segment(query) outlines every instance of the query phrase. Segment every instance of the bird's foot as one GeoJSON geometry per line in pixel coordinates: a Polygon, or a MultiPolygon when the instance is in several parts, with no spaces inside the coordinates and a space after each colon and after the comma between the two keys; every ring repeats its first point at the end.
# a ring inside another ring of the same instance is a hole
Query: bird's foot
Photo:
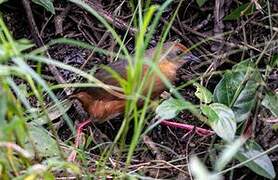
{"type": "Polygon", "coordinates": [[[74,147],[75,148],[70,154],[67,160],[70,162],[71,162],[75,161],[77,153],[76,149],[78,148],[81,142],[82,133],[85,127],[92,122],[91,119],[89,119],[85,121],[78,124],[77,126],[77,130],[75,142],[74,147]]]}

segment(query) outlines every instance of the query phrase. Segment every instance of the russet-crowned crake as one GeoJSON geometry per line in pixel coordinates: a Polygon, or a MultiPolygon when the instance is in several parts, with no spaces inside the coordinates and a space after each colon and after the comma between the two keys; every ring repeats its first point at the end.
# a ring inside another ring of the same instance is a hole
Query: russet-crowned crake
{"type": "MultiPolygon", "coordinates": [[[[71,98],[75,98],[79,100],[82,104],[84,108],[90,115],[95,122],[101,123],[111,119],[123,113],[125,109],[125,99],[117,96],[107,91],[100,87],[89,87],[81,89],[72,95],[71,94],[71,98]]],[[[198,61],[198,58],[191,54],[185,46],[180,43],[176,42],[166,42],[163,46],[158,59],[158,64],[157,66],[163,74],[170,82],[174,82],[176,78],[177,71],[181,66],[187,62],[198,61]]],[[[93,76],[107,85],[116,86],[120,87],[119,83],[111,73],[104,69],[101,69],[93,76]]],[[[154,79],[154,83],[152,89],[151,98],[153,99],[159,97],[160,94],[167,89],[165,85],[162,81],[159,76],[154,73],[153,76],[147,76],[154,79]]],[[[127,60],[120,60],[109,64],[108,67],[120,75],[123,79],[127,79],[127,68],[128,64],[127,60]]],[[[155,48],[151,48],[146,51],[144,60],[148,61],[152,60],[155,53],[155,48]]],[[[147,94],[149,89],[148,80],[147,80],[142,92],[143,97],[147,94]]],[[[150,67],[146,62],[143,66],[142,78],[144,76],[150,67]]]]}

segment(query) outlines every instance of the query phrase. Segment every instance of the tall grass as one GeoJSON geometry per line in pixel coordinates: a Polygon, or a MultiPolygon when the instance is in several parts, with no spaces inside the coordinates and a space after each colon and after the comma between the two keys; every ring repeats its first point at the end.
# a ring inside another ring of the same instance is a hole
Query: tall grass
{"type": "MultiPolygon", "coordinates": [[[[64,159],[64,154],[60,147],[57,132],[51,125],[51,121],[48,115],[43,97],[45,92],[56,104],[57,107],[61,112],[63,109],[54,93],[50,89],[46,81],[41,78],[41,75],[31,68],[24,57],[22,51],[32,47],[31,43],[24,41],[17,41],[13,39],[2,18],[0,18],[0,29],[1,58],[0,67],[1,71],[0,76],[1,106],[0,117],[0,149],[1,147],[0,156],[0,175],[1,179],[7,179],[15,176],[28,177],[30,172],[22,173],[21,171],[32,167],[34,158],[42,158],[37,155],[40,153],[36,144],[37,139],[33,136],[31,131],[40,128],[26,122],[37,119],[39,118],[39,114],[31,105],[28,99],[28,93],[23,93],[22,89],[19,84],[15,82],[17,80],[24,81],[30,88],[34,96],[38,102],[38,106],[46,119],[48,119],[51,134],[53,134],[55,139],[51,139],[51,142],[55,144],[58,153],[57,155],[60,159],[64,159]]],[[[68,122],[69,127],[73,130],[72,122],[66,114],[63,114],[63,118],[68,122]]],[[[48,138],[49,137],[48,133],[44,132],[48,138]]],[[[47,166],[44,172],[48,171],[47,166]]],[[[50,170],[53,167],[49,167],[50,170]]]]}
{"type": "MultiPolygon", "coordinates": [[[[132,162],[134,153],[143,136],[153,129],[160,122],[157,122],[144,130],[147,121],[149,120],[148,111],[151,105],[151,94],[154,82],[154,74],[160,78],[169,89],[173,89],[173,93],[177,99],[184,99],[164,75],[160,71],[157,65],[160,57],[162,46],[167,37],[173,22],[183,1],[180,1],[169,22],[164,26],[158,43],[157,48],[151,61],[145,61],[145,52],[156,31],[159,21],[164,11],[174,0],[168,0],[160,5],[152,5],[149,0],[144,3],[140,0],[136,5],[133,0],[129,2],[133,10],[133,14],[130,24],[138,29],[135,39],[135,52],[132,56],[125,46],[125,40],[127,36],[127,31],[122,38],[106,20],[99,15],[98,12],[82,1],[78,0],[69,0],[91,14],[103,24],[106,29],[110,32],[120,48],[116,53],[107,51],[86,43],[70,39],[57,39],[50,42],[45,48],[59,44],[65,44],[93,50],[106,55],[110,55],[116,60],[120,58],[128,61],[127,74],[127,79],[121,78],[113,69],[105,68],[114,78],[118,80],[121,87],[112,86],[105,84],[96,78],[91,74],[79,69],[55,60],[48,58],[43,55],[44,47],[25,53],[33,45],[29,43],[14,40],[2,19],[0,19],[0,51],[1,55],[0,62],[0,147],[0,178],[7,179],[10,177],[17,177],[30,178],[55,177],[52,170],[61,169],[69,169],[78,174],[81,170],[74,165],[65,161],[68,152],[65,152],[64,148],[72,148],[70,143],[65,143],[60,141],[49,114],[49,109],[45,104],[44,96],[49,96],[59,112],[66,112],[65,108],[55,95],[52,90],[67,87],[101,87],[111,93],[121,95],[126,98],[126,106],[122,123],[113,141],[96,145],[91,149],[97,149],[103,145],[107,147],[103,152],[99,158],[94,161],[97,166],[97,170],[95,176],[104,176],[112,173],[118,176],[123,176],[127,175],[127,169],[132,162]],[[68,70],[85,79],[86,83],[60,84],[51,86],[42,78],[40,67],[43,65],[53,65],[60,68],[68,70]],[[47,137],[49,142],[53,142],[57,145],[58,153],[47,158],[41,154],[40,149],[36,144],[38,139],[31,135],[37,127],[45,129],[34,122],[42,117],[46,119],[48,131],[41,131],[47,137]],[[108,164],[108,160],[111,156],[117,160],[125,161],[125,167],[121,168],[118,164],[112,168],[108,164]],[[30,88],[32,93],[28,94],[23,93],[22,88],[16,83],[16,79],[23,80],[30,88]],[[32,94],[38,103],[38,110],[34,110],[29,100],[29,94],[32,94]],[[143,66],[147,63],[150,67],[143,77],[143,66]],[[131,141],[127,142],[128,131],[133,127],[131,137],[131,141]],[[144,97],[143,90],[147,83],[149,88],[144,97]],[[137,102],[143,99],[144,101],[143,106],[139,108],[137,102]],[[35,70],[28,65],[31,63],[36,64],[38,68],[35,70]],[[36,172],[39,165],[41,172],[36,172]],[[120,151],[115,150],[119,145],[120,151]],[[52,160],[53,156],[59,160],[52,160]]],[[[89,165],[89,158],[88,154],[85,150],[79,149],[81,164],[80,166],[82,173],[89,177],[93,176],[86,167],[89,165]]],[[[74,135],[75,131],[72,121],[65,113],[61,113],[63,118],[67,123],[74,135]]],[[[205,119],[197,110],[193,105],[190,111],[201,120],[205,119]]],[[[188,49],[196,48],[201,44],[208,41],[213,40],[218,37],[210,37],[188,49]]],[[[264,49],[258,61],[268,49],[268,45],[277,41],[270,41],[264,49]]],[[[215,73],[224,73],[220,71],[215,73]]],[[[190,85],[188,83],[183,86],[190,85]]]]}
{"type": "MultiPolygon", "coordinates": [[[[89,82],[84,85],[89,87],[98,86],[103,88],[111,92],[123,93],[127,97],[125,115],[122,125],[110,148],[103,154],[103,159],[100,159],[100,169],[105,168],[106,160],[111,154],[115,145],[120,142],[121,147],[125,147],[126,143],[125,141],[131,120],[133,121],[133,135],[126,158],[127,167],[131,163],[133,154],[139,141],[145,123],[147,119],[146,116],[150,103],[151,87],[149,90],[146,97],[142,97],[143,86],[144,87],[146,83],[153,84],[153,78],[151,83],[150,78],[153,71],[159,71],[155,63],[146,74],[146,76],[142,77],[142,70],[144,63],[144,57],[145,51],[152,37],[160,17],[165,9],[172,1],[168,0],[162,6],[153,5],[149,7],[148,2],[143,10],[143,4],[138,3],[135,8],[134,17],[138,31],[135,40],[135,54],[131,57],[126,48],[122,39],[107,22],[86,4],[81,1],[70,0],[89,12],[93,15],[107,28],[121,48],[119,52],[115,55],[115,60],[120,56],[124,56],[124,59],[128,61],[127,79],[120,79],[114,71],[110,72],[122,83],[120,88],[107,85],[96,79],[90,74],[60,62],[42,56],[43,49],[34,50],[29,53],[24,53],[17,48],[18,42],[13,39],[1,18],[0,25],[2,29],[1,34],[1,43],[4,48],[5,55],[0,67],[1,71],[1,90],[3,94],[7,94],[8,100],[2,101],[12,105],[16,105],[16,108],[3,109],[2,114],[3,118],[7,112],[9,115],[3,123],[9,124],[17,115],[16,122],[9,129],[8,134],[12,132],[16,134],[25,134],[24,137],[20,137],[12,135],[8,136],[1,136],[2,141],[13,141],[15,146],[18,144],[23,147],[26,142],[26,137],[33,144],[34,152],[36,152],[36,147],[32,141],[32,137],[28,133],[29,126],[27,121],[39,119],[39,115],[30,104],[27,94],[22,94],[20,89],[14,81],[14,77],[20,78],[26,81],[31,88],[32,93],[39,102],[39,106],[43,116],[48,119],[48,126],[59,147],[60,147],[57,131],[53,126],[43,99],[46,94],[50,97],[61,112],[65,111],[46,81],[41,78],[40,68],[36,71],[29,66],[26,62],[35,63],[40,67],[45,64],[53,65],[71,71],[84,78],[89,82]],[[142,98],[144,99],[144,104],[142,109],[138,109],[137,102],[142,98]]],[[[21,168],[17,169],[13,163],[21,161],[8,153],[2,156],[8,156],[8,162],[11,166],[12,171],[5,171],[8,178],[8,173],[14,173],[17,177],[21,168]]],[[[93,47],[84,43],[72,40],[61,39],[52,42],[50,45],[57,43],[66,43],[71,45],[86,46],[88,49],[93,47]]],[[[163,42],[166,38],[170,24],[163,33],[162,39],[156,53],[157,55],[153,61],[157,63],[163,42]]],[[[63,119],[66,120],[73,133],[75,131],[72,122],[66,114],[63,114],[63,119]]],[[[25,169],[32,167],[32,162],[26,157],[25,169]]],[[[68,84],[68,86],[85,86],[81,83],[76,84],[68,84]]],[[[60,148],[60,158],[64,159],[64,153],[60,148]]],[[[104,50],[96,49],[98,51],[107,54],[112,52],[105,52],[104,50]]],[[[168,86],[172,86],[165,77],[161,77],[167,82],[168,86]]],[[[3,127],[3,132],[6,133],[7,127],[3,127]]],[[[161,72],[158,76],[163,76],[161,72]]],[[[24,152],[23,149],[18,152],[24,152]]],[[[7,147],[9,151],[11,147],[7,147]]],[[[7,106],[6,103],[3,107],[7,106]]],[[[61,86],[67,86],[67,84],[61,86]]]]}

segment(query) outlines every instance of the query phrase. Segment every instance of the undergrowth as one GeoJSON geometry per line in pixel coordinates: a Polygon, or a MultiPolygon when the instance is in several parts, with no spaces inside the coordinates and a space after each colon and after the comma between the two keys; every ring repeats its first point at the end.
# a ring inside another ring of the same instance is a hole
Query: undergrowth
{"type": "MultiPolygon", "coordinates": [[[[125,177],[143,179],[148,178],[146,174],[141,173],[135,166],[137,161],[134,157],[140,150],[144,138],[158,127],[164,120],[177,118],[178,114],[184,111],[199,120],[199,124],[204,124],[213,130],[214,142],[206,153],[213,152],[208,163],[211,167],[207,168],[196,155],[192,154],[188,163],[183,170],[190,173],[197,179],[221,179],[225,173],[232,172],[235,168],[246,166],[259,175],[270,179],[276,176],[273,165],[267,153],[276,149],[278,145],[265,150],[256,142],[254,138],[256,123],[259,113],[259,109],[265,109],[268,118],[273,117],[277,119],[277,88],[274,92],[268,86],[268,78],[270,73],[278,67],[277,45],[277,32],[270,24],[271,34],[270,39],[254,47],[240,46],[233,53],[242,53],[251,50],[263,49],[248,58],[243,56],[240,60],[229,65],[229,69],[222,70],[214,69],[212,64],[203,72],[194,78],[176,87],[161,73],[157,65],[162,46],[169,38],[169,33],[177,16],[183,1],[177,3],[175,10],[172,14],[169,22],[165,24],[156,44],[156,51],[146,75],[142,76],[146,50],[154,36],[163,13],[174,1],[168,0],[159,5],[154,4],[149,1],[129,2],[132,9],[132,17],[128,26],[136,28],[137,32],[134,41],[134,53],[130,54],[126,47],[128,31],[121,37],[110,24],[85,2],[77,0],[68,0],[92,15],[109,31],[119,47],[118,52],[111,52],[78,40],[66,38],[53,39],[44,47],[36,48],[32,42],[25,39],[15,40],[1,17],[0,22],[0,39],[1,43],[0,76],[0,179],[16,179],[54,179],[58,177],[70,177],[93,178],[102,177],[121,178],[125,177]],[[76,134],[73,120],[67,114],[72,105],[72,100],[59,98],[53,93],[62,89],[79,87],[101,87],[108,91],[120,93],[126,97],[125,113],[113,141],[100,144],[89,143],[94,140],[88,136],[84,147],[75,148],[72,141],[76,134]],[[123,79],[115,71],[106,67],[113,77],[120,82],[121,87],[116,87],[105,84],[94,77],[94,74],[74,67],[46,56],[46,51],[53,46],[62,44],[92,50],[98,53],[113,57],[114,60],[123,59],[128,61],[127,78],[123,79]],[[50,65],[73,72],[79,77],[84,78],[82,82],[75,83],[53,84],[44,79],[42,70],[45,65],[50,65]],[[152,85],[148,90],[147,97],[142,96],[145,84],[154,84],[152,77],[154,73],[159,76],[171,92],[171,96],[155,107],[156,118],[148,111],[154,107],[151,97],[152,85]],[[68,140],[62,141],[59,135],[58,130],[53,121],[59,118],[66,123],[72,135],[68,140]],[[187,100],[182,95],[180,90],[189,86],[194,87],[195,91],[194,95],[198,103],[187,100]],[[78,152],[77,163],[68,162],[67,157],[74,148],[78,152]],[[218,81],[213,89],[207,87],[212,76],[218,77],[218,81]],[[100,153],[96,156],[92,157],[89,150],[99,149],[100,153]],[[144,98],[144,105],[139,109],[137,103],[144,98]],[[31,103],[32,99],[36,99],[36,107],[31,103]],[[93,170],[87,168],[94,166],[93,170]]],[[[197,49],[203,44],[217,41],[219,35],[206,38],[188,48],[192,51],[197,49]]],[[[174,162],[183,159],[179,157],[171,161],[161,160],[165,164],[170,164],[179,170],[179,165],[174,162]]],[[[234,12],[227,16],[229,20],[239,17],[236,8],[234,12]]],[[[230,36],[236,32],[227,32],[220,35],[230,36]]],[[[220,57],[212,54],[211,59],[220,57]]],[[[266,3],[262,10],[269,8],[266,3]]],[[[271,13],[267,13],[271,21],[271,13]]],[[[249,1],[249,6],[255,6],[249,1]]],[[[245,5],[240,8],[249,8],[245,5]]],[[[199,5],[204,5],[198,0],[199,5]]],[[[249,12],[246,16],[255,12],[249,12]]]]}

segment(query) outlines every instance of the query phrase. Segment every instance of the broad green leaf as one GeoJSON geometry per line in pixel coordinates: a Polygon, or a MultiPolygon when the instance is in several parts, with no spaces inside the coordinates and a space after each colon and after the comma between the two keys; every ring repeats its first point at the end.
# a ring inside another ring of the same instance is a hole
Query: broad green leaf
{"type": "Polygon", "coordinates": [[[232,110],[228,107],[223,104],[215,103],[214,103],[207,106],[203,106],[205,107],[201,108],[202,112],[207,116],[209,120],[208,123],[218,136],[222,138],[224,140],[229,142],[233,141],[235,136],[236,130],[236,123],[235,116],[232,110]]]}
{"type": "Polygon", "coordinates": [[[214,91],[214,102],[218,102],[224,104],[228,106],[232,103],[234,96],[239,87],[240,83],[243,81],[244,77],[244,73],[242,72],[235,72],[228,70],[224,75],[220,81],[217,85],[214,91]]]}
{"type": "Polygon", "coordinates": [[[258,85],[254,80],[249,80],[237,98],[232,107],[232,109],[234,112],[235,113],[237,122],[240,122],[246,119],[249,115],[254,107],[256,102],[256,98],[255,98],[258,85]]]}
{"type": "Polygon", "coordinates": [[[241,16],[245,15],[249,15],[253,13],[255,8],[253,4],[247,3],[240,5],[239,7],[235,9],[228,15],[224,17],[224,20],[236,20],[240,18],[241,16]]]}
{"type": "Polygon", "coordinates": [[[32,0],[32,2],[37,4],[45,8],[45,9],[53,14],[55,14],[55,10],[53,4],[53,0],[32,0]]]}
{"type": "Polygon", "coordinates": [[[199,98],[201,102],[203,102],[207,104],[211,102],[212,100],[213,95],[212,94],[207,88],[203,86],[198,83],[195,83],[193,84],[197,89],[195,93],[195,96],[199,98]]]}
{"type": "Polygon", "coordinates": [[[264,98],[262,102],[263,107],[264,106],[271,111],[272,114],[276,117],[278,117],[278,96],[277,92],[276,94],[271,93],[267,93],[264,98]]]}
{"type": "Polygon", "coordinates": [[[196,0],[197,3],[199,7],[201,7],[208,1],[206,0],[196,0]]]}
{"type": "Polygon", "coordinates": [[[56,142],[44,128],[42,127],[37,126],[29,124],[28,127],[31,141],[32,139],[33,144],[35,147],[35,151],[28,138],[26,138],[26,144],[25,142],[26,148],[31,154],[35,155],[34,153],[36,152],[39,157],[49,157],[58,156],[59,154],[59,150],[58,146],[56,142]]]}
{"type": "Polygon", "coordinates": [[[179,112],[185,109],[190,109],[193,105],[189,102],[185,100],[175,99],[171,97],[171,98],[168,99],[162,102],[156,109],[156,114],[160,117],[164,119],[171,119],[177,116],[179,112]]]}
{"type": "MultiPolygon", "coordinates": [[[[276,175],[273,165],[269,157],[265,154],[248,163],[244,164],[246,166],[256,173],[260,175],[270,179],[274,179],[276,175]]],[[[236,155],[235,158],[241,162],[245,161],[265,151],[254,141],[248,140],[242,148],[241,147],[239,151],[236,155]]]]}
{"type": "Polygon", "coordinates": [[[256,99],[254,98],[256,94],[257,89],[259,82],[260,76],[256,69],[251,67],[247,67],[250,65],[246,62],[237,65],[230,70],[225,73],[223,77],[217,85],[214,91],[214,101],[220,103],[227,105],[229,107],[231,107],[235,114],[237,122],[240,122],[246,119],[249,115],[251,111],[255,104],[256,99]],[[249,71],[248,68],[252,68],[249,71]],[[247,77],[247,73],[250,75],[247,77]],[[243,82],[247,80],[247,82],[243,82]]]}
{"type": "Polygon", "coordinates": [[[209,123],[215,121],[219,120],[219,117],[217,113],[208,105],[202,105],[201,108],[202,113],[208,117],[208,119],[209,123]]]}

